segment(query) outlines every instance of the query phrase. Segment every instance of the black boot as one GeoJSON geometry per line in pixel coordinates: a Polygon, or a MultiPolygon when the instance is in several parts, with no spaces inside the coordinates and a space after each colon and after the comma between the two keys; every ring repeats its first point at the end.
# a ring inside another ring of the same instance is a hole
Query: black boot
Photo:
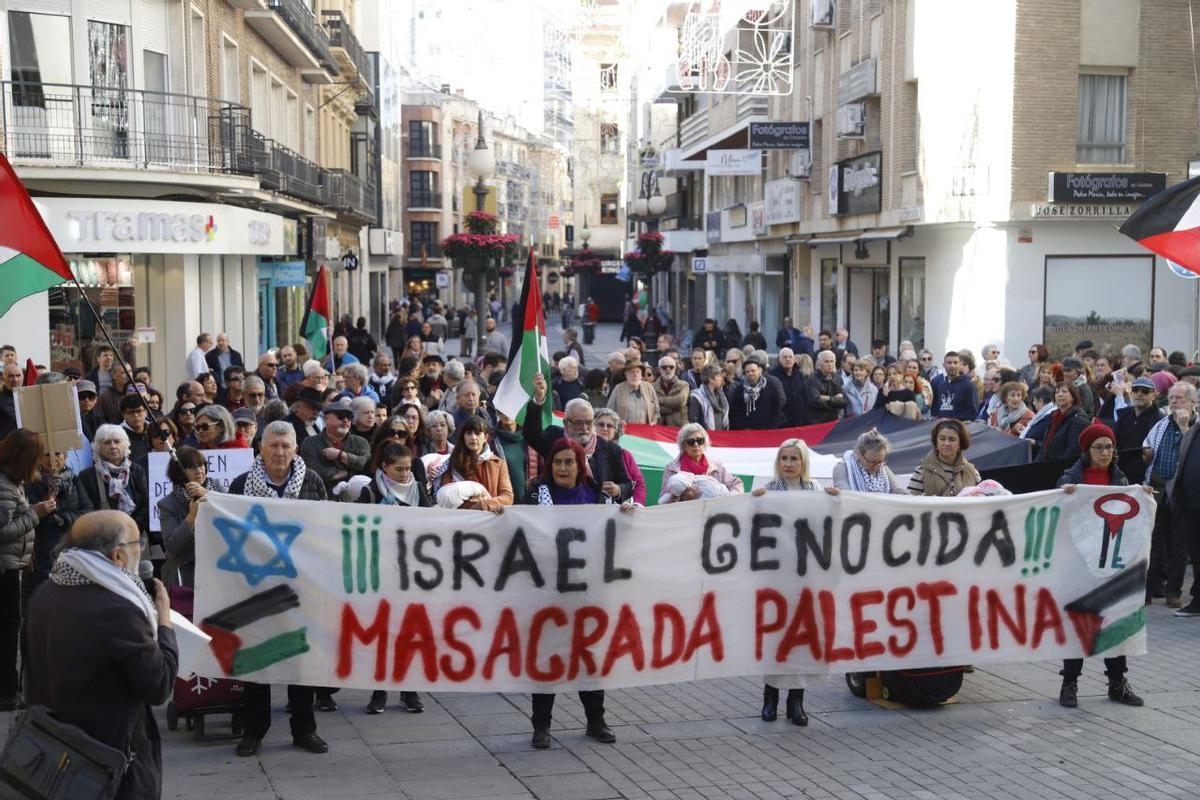
{"type": "Polygon", "coordinates": [[[786,701],[787,718],[794,724],[800,726],[807,726],[808,722],[808,716],[803,706],[804,695],[805,689],[793,689],[788,691],[786,701]]]}
{"type": "Polygon", "coordinates": [[[1078,706],[1077,694],[1078,690],[1077,685],[1077,680],[1072,678],[1064,678],[1060,691],[1059,702],[1061,706],[1069,708],[1074,708],[1078,706]]]}
{"type": "Polygon", "coordinates": [[[779,694],[778,688],[764,684],[763,693],[763,705],[760,718],[764,721],[771,722],[777,720],[777,709],[779,694]]]}

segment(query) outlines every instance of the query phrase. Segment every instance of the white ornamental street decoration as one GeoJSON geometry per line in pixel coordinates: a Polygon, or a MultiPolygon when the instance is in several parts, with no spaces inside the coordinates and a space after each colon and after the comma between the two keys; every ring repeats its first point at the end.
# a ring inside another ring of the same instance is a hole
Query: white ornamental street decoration
{"type": "Polygon", "coordinates": [[[724,0],[698,0],[691,4],[681,31],[679,57],[676,65],[677,93],[701,93],[747,95],[791,95],[794,69],[792,47],[795,24],[791,0],[724,0]],[[731,58],[725,55],[725,34],[737,30],[731,58]]]}

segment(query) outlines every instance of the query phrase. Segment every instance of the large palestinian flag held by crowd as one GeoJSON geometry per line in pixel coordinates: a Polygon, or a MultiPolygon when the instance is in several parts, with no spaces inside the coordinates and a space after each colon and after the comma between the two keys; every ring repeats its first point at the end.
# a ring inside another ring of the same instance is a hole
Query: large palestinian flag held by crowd
{"type": "MultiPolygon", "coordinates": [[[[719,462],[742,479],[747,489],[766,484],[774,477],[774,461],[778,445],[787,439],[798,438],[809,444],[811,458],[810,475],[824,486],[830,485],[834,466],[855,443],[859,435],[873,427],[886,436],[892,445],[887,464],[903,483],[930,450],[933,421],[911,421],[878,409],[861,416],[822,425],[757,431],[710,431],[709,459],[719,462]]],[[[627,425],[619,444],[633,455],[647,482],[647,505],[655,504],[661,492],[663,468],[679,455],[676,439],[679,428],[647,425],[627,425]]],[[[981,472],[1028,465],[1030,456],[1030,441],[1007,435],[980,422],[966,425],[972,438],[967,457],[981,472]]]]}
{"type": "Polygon", "coordinates": [[[1153,252],[1190,271],[1200,273],[1200,176],[1171,186],[1145,200],[1118,230],[1153,252]]]}

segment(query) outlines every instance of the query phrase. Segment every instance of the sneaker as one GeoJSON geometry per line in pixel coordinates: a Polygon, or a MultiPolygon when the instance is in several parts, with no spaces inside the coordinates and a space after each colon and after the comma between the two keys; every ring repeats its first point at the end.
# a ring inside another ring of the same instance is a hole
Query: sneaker
{"type": "Polygon", "coordinates": [[[1115,683],[1110,684],[1108,691],[1108,696],[1110,700],[1127,705],[1135,707],[1140,707],[1144,705],[1143,699],[1134,693],[1130,684],[1125,678],[1121,678],[1115,683]]]}
{"type": "Polygon", "coordinates": [[[1200,617],[1200,595],[1194,597],[1186,606],[1177,609],[1173,614],[1177,617],[1200,617]]]}
{"type": "Polygon", "coordinates": [[[337,703],[333,698],[331,693],[325,692],[317,692],[315,698],[315,705],[317,709],[323,712],[332,712],[337,711],[339,707],[337,703]]]}
{"type": "Polygon", "coordinates": [[[400,700],[405,710],[410,713],[422,713],[424,710],[424,706],[417,692],[400,692],[400,700]]]}
{"type": "Polygon", "coordinates": [[[1078,704],[1077,695],[1077,681],[1064,679],[1060,691],[1059,702],[1061,706],[1069,708],[1076,708],[1078,704]]]}
{"type": "Polygon", "coordinates": [[[366,708],[366,714],[376,715],[384,713],[386,705],[387,697],[386,691],[373,691],[369,702],[366,708]]]}

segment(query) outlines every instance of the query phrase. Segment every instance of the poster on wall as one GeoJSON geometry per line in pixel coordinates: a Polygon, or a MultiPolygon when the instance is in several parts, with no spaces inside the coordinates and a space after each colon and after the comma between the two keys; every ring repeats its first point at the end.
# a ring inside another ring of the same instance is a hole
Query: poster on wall
{"type": "Polygon", "coordinates": [[[1055,361],[1071,354],[1076,343],[1083,340],[1091,340],[1097,352],[1109,347],[1118,349],[1132,342],[1146,354],[1152,345],[1153,321],[1154,256],[1056,256],[1045,259],[1044,343],[1055,361]]]}

